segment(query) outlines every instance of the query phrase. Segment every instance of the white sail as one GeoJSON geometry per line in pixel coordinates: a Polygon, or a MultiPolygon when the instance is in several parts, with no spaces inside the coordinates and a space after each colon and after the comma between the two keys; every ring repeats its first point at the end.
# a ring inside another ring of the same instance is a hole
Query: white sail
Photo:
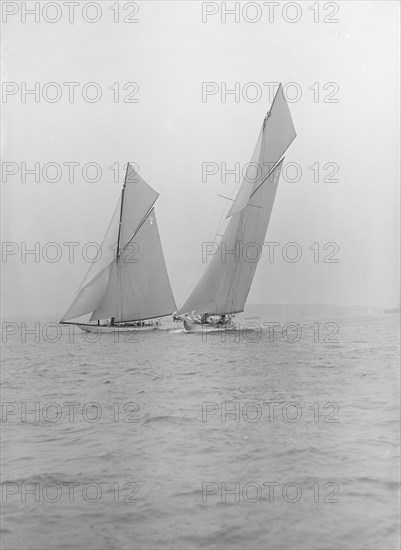
{"type": "Polygon", "coordinates": [[[254,184],[262,181],[281,158],[289,146],[296,136],[296,134],[289,108],[285,98],[281,84],[280,84],[277,91],[270,109],[262,125],[261,134],[263,138],[261,143],[260,135],[256,146],[252,162],[258,162],[260,168],[254,178],[244,178],[237,195],[226,217],[232,216],[247,206],[249,197],[254,190],[254,184]]]}
{"type": "Polygon", "coordinates": [[[141,223],[155,202],[158,197],[158,193],[143,180],[130,164],[128,164],[125,182],[125,188],[123,191],[123,203],[121,215],[121,225],[119,239],[119,253],[126,248],[141,223]]]}
{"type": "Polygon", "coordinates": [[[231,217],[223,237],[215,253],[211,258],[199,281],[191,294],[178,313],[209,314],[229,314],[243,311],[245,304],[261,253],[275,198],[283,161],[282,160],[263,184],[255,183],[246,207],[231,217]]]}
{"type": "Polygon", "coordinates": [[[101,256],[99,260],[91,264],[91,265],[79,288],[77,295],[72,304],[61,320],[62,322],[82,316],[92,312],[97,308],[107,287],[110,270],[110,266],[115,258],[115,251],[117,242],[121,210],[121,193],[114,213],[101,245],[101,256]]]}
{"type": "Polygon", "coordinates": [[[265,172],[263,165],[260,167],[260,160],[262,156],[262,148],[264,137],[263,126],[260,131],[253,155],[244,176],[234,201],[226,217],[228,218],[241,210],[248,204],[250,194],[256,182],[260,182],[263,178],[262,176],[265,172]]]}
{"type": "Polygon", "coordinates": [[[176,308],[169,281],[164,259],[154,210],[152,209],[131,241],[131,246],[112,264],[109,282],[101,303],[91,317],[91,321],[114,317],[116,322],[140,320],[171,314],[176,308]]]}
{"type": "Polygon", "coordinates": [[[114,317],[116,321],[147,319],[171,314],[176,308],[166,268],[154,211],[152,207],[158,196],[155,190],[151,187],[133,170],[132,166],[128,164],[124,187],[111,222],[102,244],[102,256],[98,263],[92,265],[80,287],[76,298],[61,321],[67,321],[92,312],[91,320],[99,320],[114,317]]]}

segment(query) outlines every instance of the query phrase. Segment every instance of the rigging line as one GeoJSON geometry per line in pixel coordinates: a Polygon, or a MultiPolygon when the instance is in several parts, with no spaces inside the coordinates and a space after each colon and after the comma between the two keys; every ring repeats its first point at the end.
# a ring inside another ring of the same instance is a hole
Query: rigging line
{"type": "MultiPolygon", "coordinates": [[[[244,209],[241,221],[241,229],[244,237],[244,234],[248,226],[249,219],[251,215],[251,210],[246,211],[246,209],[244,209]]],[[[239,279],[241,274],[241,270],[243,267],[243,262],[239,262],[238,277],[238,281],[239,279]]],[[[235,301],[237,302],[238,297],[239,287],[237,283],[237,287],[235,290],[235,301]]],[[[243,237],[241,242],[242,246],[244,245],[243,241],[243,237]]],[[[243,250],[242,249],[241,254],[242,255],[243,254],[243,250]]]]}
{"type": "Polygon", "coordinates": [[[258,127],[252,134],[252,135],[246,146],[242,149],[240,156],[245,157],[245,155],[249,156],[248,155],[249,150],[251,145],[255,144],[252,150],[254,151],[255,147],[256,147],[260,132],[260,127],[258,127]]]}
{"type": "Polygon", "coordinates": [[[121,199],[120,216],[119,225],[118,238],[117,242],[116,261],[120,255],[119,248],[121,231],[122,221],[123,207],[125,190],[127,179],[128,173],[128,169],[130,165],[131,164],[127,163],[126,173],[125,175],[122,192],[121,199]]]}
{"type": "MultiPolygon", "coordinates": [[[[234,283],[238,271],[237,266],[241,262],[237,262],[235,257],[233,265],[229,273],[229,283],[228,294],[226,298],[226,306],[227,308],[231,302],[231,310],[234,309],[234,304],[236,301],[236,291],[233,297],[232,290],[234,283]]],[[[238,237],[240,231],[242,227],[243,217],[243,213],[241,212],[239,221],[235,235],[234,240],[234,244],[235,248],[240,239],[238,237]]],[[[235,286],[234,289],[235,292],[235,286]]]]}
{"type": "MultiPolygon", "coordinates": [[[[236,284],[234,287],[234,292],[232,309],[234,309],[234,304],[237,304],[238,297],[239,291],[239,283],[241,275],[243,264],[242,258],[243,250],[240,249],[240,259],[237,263],[238,265],[234,273],[236,280],[236,284]]],[[[242,236],[246,230],[248,219],[251,212],[243,212],[241,218],[240,228],[242,236]],[[247,218],[245,221],[244,219],[247,213],[247,218]]],[[[240,243],[240,247],[242,246],[243,248],[243,237],[240,243]]]]}
{"type": "MultiPolygon", "coordinates": [[[[85,280],[93,264],[90,266],[84,278],[68,308],[64,314],[61,320],[62,321],[68,313],[71,308],[84,288],[90,283],[92,282],[99,276],[108,268],[110,267],[111,262],[96,274],[84,284],[83,283],[85,280]]],[[[92,312],[88,312],[81,315],[85,315],[89,313],[94,313],[92,312]]],[[[69,317],[72,318],[76,318],[76,316],[74,317],[69,317]]]]}
{"type": "MultiPolygon", "coordinates": [[[[238,227],[236,237],[236,241],[240,241],[243,247],[244,243],[244,239],[240,240],[238,236],[239,233],[243,233],[243,238],[246,230],[252,214],[251,208],[244,208],[241,214],[241,221],[238,227]]],[[[241,257],[238,268],[234,271],[231,285],[236,275],[237,278],[237,283],[240,278],[241,274],[246,267],[247,262],[245,262],[241,257]]],[[[234,309],[234,303],[237,304],[238,297],[239,293],[239,284],[234,289],[234,295],[232,299],[232,309],[234,309]]],[[[252,273],[252,264],[250,264],[247,275],[247,286],[248,290],[247,294],[249,294],[250,286],[250,281],[252,273]]],[[[260,218],[261,213],[257,211],[256,216],[256,225],[260,218]]],[[[252,235],[253,243],[255,240],[255,230],[252,235]]],[[[253,206],[252,204],[247,206],[253,206]]],[[[244,250],[241,251],[241,255],[244,250]]]]}
{"type": "Polygon", "coordinates": [[[142,321],[164,317],[172,315],[175,312],[173,311],[168,311],[170,312],[163,313],[149,317],[142,317],[139,319],[132,319],[124,321],[126,323],[138,321],[142,321]]]}
{"type": "MultiPolygon", "coordinates": [[[[225,208],[223,207],[221,211],[220,216],[217,227],[216,232],[217,234],[217,231],[223,231],[223,223],[225,219],[225,208]]],[[[225,231],[224,232],[225,234],[225,231]]]]}
{"type": "Polygon", "coordinates": [[[217,220],[218,210],[218,206],[219,202],[220,201],[216,200],[211,221],[209,227],[208,238],[208,242],[210,242],[212,238],[213,230],[214,227],[217,220]]]}
{"type": "Polygon", "coordinates": [[[154,315],[150,317],[142,317],[139,319],[135,319],[125,320],[124,323],[128,323],[132,322],[149,320],[152,319],[156,319],[160,317],[165,317],[170,315],[174,312],[168,312],[170,313],[165,313],[155,316],[154,315]]]}
{"type": "MultiPolygon", "coordinates": [[[[250,143],[254,143],[253,149],[247,157],[248,159],[250,155],[250,160],[248,164],[252,162],[253,157],[257,150],[258,144],[261,139],[261,148],[263,145],[264,136],[263,133],[263,126],[262,128],[258,128],[251,140],[248,144],[247,149],[249,149],[250,143]],[[256,144],[255,141],[255,135],[256,137],[256,144]]],[[[245,181],[245,176],[243,175],[239,182],[235,184],[233,189],[229,194],[237,195],[241,187],[245,181]]],[[[228,200],[235,202],[236,198],[232,199],[223,195],[217,195],[228,200]]],[[[231,190],[228,186],[227,191],[231,190]]],[[[243,157],[246,155],[242,154],[241,156],[243,157]]],[[[228,210],[225,218],[227,218],[228,210]]],[[[240,167],[242,164],[240,162],[240,167]]]]}
{"type": "MultiPolygon", "coordinates": [[[[144,292],[141,287],[135,279],[132,280],[135,284],[139,292],[142,296],[144,303],[146,303],[146,298],[144,292]]],[[[132,285],[130,276],[130,272],[128,272],[128,277],[129,288],[133,297],[135,298],[134,290],[134,286],[132,285]]],[[[145,265],[144,259],[139,246],[138,246],[140,258],[138,260],[138,264],[140,264],[142,259],[143,262],[142,265],[145,265]]],[[[141,317],[141,318],[136,320],[147,320],[141,317]]],[[[140,314],[138,308],[137,309],[138,313],[137,312],[138,317],[140,314]]],[[[146,318],[148,319],[155,318],[153,317],[155,316],[151,317],[146,318]]],[[[147,276],[147,282],[149,278],[147,276]]],[[[149,294],[151,297],[151,292],[149,294]]],[[[148,287],[149,289],[149,285],[148,283],[148,287]]]]}
{"type": "MultiPolygon", "coordinates": [[[[237,295],[238,289],[235,288],[234,284],[236,277],[238,282],[239,265],[241,261],[237,262],[235,257],[234,262],[229,273],[229,284],[228,295],[226,300],[227,308],[231,303],[231,310],[233,310],[237,299],[237,295]],[[234,293],[231,292],[234,287],[234,293]]],[[[238,242],[241,246],[241,243],[239,236],[242,230],[244,217],[243,216],[244,212],[241,210],[240,216],[234,238],[234,245],[236,249],[238,242]]],[[[241,255],[241,249],[240,252],[241,255]]]]}
{"type": "MultiPolygon", "coordinates": [[[[95,273],[92,277],[88,279],[88,276],[92,269],[93,269],[94,263],[91,264],[87,270],[85,275],[81,282],[80,286],[78,288],[74,297],[64,315],[62,318],[63,319],[77,299],[82,290],[91,282],[101,274],[114,260],[113,258],[108,265],[104,267],[101,271],[95,273]]],[[[109,223],[104,237],[101,246],[103,252],[103,246],[105,241],[105,237],[106,237],[110,229],[113,222],[115,212],[116,212],[118,204],[117,200],[117,204],[114,210],[113,216],[109,223]]]]}
{"type": "Polygon", "coordinates": [[[157,235],[158,241],[160,245],[160,254],[163,261],[164,269],[169,287],[169,292],[173,302],[175,309],[176,310],[177,310],[177,306],[175,300],[172,290],[171,284],[168,272],[162,244],[161,237],[159,231],[155,211],[154,213],[154,217],[155,231],[157,235]]]}
{"type": "Polygon", "coordinates": [[[190,298],[191,297],[196,286],[202,278],[203,274],[209,264],[206,262],[203,262],[201,267],[200,274],[199,272],[195,272],[195,274],[190,282],[187,286],[186,288],[185,295],[184,293],[185,298],[182,302],[182,306],[178,308],[177,309],[179,312],[182,308],[190,298]]]}
{"type": "MultiPolygon", "coordinates": [[[[135,302],[134,286],[132,284],[131,279],[129,271],[127,277],[129,286],[129,290],[130,290],[135,302]]],[[[137,289],[142,296],[144,303],[146,303],[146,299],[143,291],[141,287],[135,279],[134,278],[134,282],[137,289]]],[[[138,308],[136,304],[135,305],[137,312],[137,316],[141,316],[138,308]]],[[[142,255],[140,251],[140,247],[139,249],[139,253],[142,259],[142,255]]],[[[143,317],[140,318],[136,320],[145,320],[141,318],[143,317]]],[[[140,259],[139,259],[138,263],[142,260],[140,259]]]]}
{"type": "Polygon", "coordinates": [[[267,174],[260,182],[252,193],[251,192],[250,198],[252,197],[271,174],[274,170],[280,163],[280,162],[284,160],[284,156],[282,156],[287,150],[296,136],[296,134],[294,137],[282,153],[279,159],[270,170],[267,174]]]}
{"type": "Polygon", "coordinates": [[[220,194],[217,194],[217,196],[218,196],[231,201],[234,201],[235,199],[230,198],[220,194]]]}
{"type": "Polygon", "coordinates": [[[258,190],[277,167],[280,163],[280,162],[284,160],[284,157],[282,157],[273,167],[262,180],[251,194],[250,197],[251,198],[258,190]]]}
{"type": "MultiPolygon", "coordinates": [[[[152,307],[155,307],[153,287],[155,285],[151,285],[151,279],[148,275],[145,279],[146,289],[142,289],[142,287],[137,283],[137,287],[143,298],[145,305],[150,296],[152,299],[152,307]],[[145,294],[146,290],[148,293],[148,298],[146,298],[145,294]]],[[[158,243],[160,243],[160,247],[161,255],[165,264],[162,246],[156,218],[156,216],[154,213],[154,226],[152,231],[154,232],[156,237],[158,237],[158,243]]],[[[146,267],[146,258],[139,248],[140,257],[140,261],[142,260],[143,269],[147,274],[148,270],[146,267]]],[[[169,281],[167,269],[165,269],[167,280],[170,286],[170,293],[173,299],[174,306],[176,306],[174,298],[172,294],[171,286],[169,281]]],[[[154,314],[153,317],[148,318],[154,318],[155,316],[154,314]]],[[[161,315],[157,315],[158,318],[161,315]]]]}
{"type": "MultiPolygon", "coordinates": [[[[265,126],[263,126],[263,132],[262,139],[261,148],[258,161],[259,166],[264,166],[265,157],[266,151],[266,134],[264,130],[265,126]]],[[[263,169],[261,179],[259,182],[255,182],[253,186],[253,189],[250,194],[249,199],[251,199],[254,194],[257,190],[269,176],[276,166],[274,164],[271,169],[267,172],[266,176],[263,177],[263,169]]]]}
{"type": "Polygon", "coordinates": [[[276,99],[278,95],[280,88],[282,89],[282,86],[280,82],[279,85],[275,95],[271,104],[270,108],[267,112],[268,117],[267,120],[269,119],[273,107],[276,99]]]}
{"type": "MultiPolygon", "coordinates": [[[[145,278],[147,284],[146,289],[143,289],[130,271],[128,271],[127,280],[128,278],[129,290],[131,291],[131,295],[135,298],[135,287],[141,295],[144,303],[145,305],[149,299],[154,297],[150,283],[150,278],[148,277],[145,278]],[[148,295],[146,298],[145,292],[148,291],[148,295]]],[[[137,307],[137,312],[138,319],[131,319],[134,320],[145,320],[169,315],[173,312],[170,312],[164,315],[153,315],[149,317],[144,318],[140,313],[137,307]]],[[[146,272],[146,262],[144,257],[139,246],[139,255],[138,264],[145,267],[142,268],[146,272]]],[[[155,218],[155,226],[157,231],[157,235],[161,238],[158,231],[157,222],[155,218]]],[[[155,305],[152,299],[152,308],[155,305]]],[[[168,273],[167,276],[168,279],[168,273]]]]}
{"type": "Polygon", "coordinates": [[[138,232],[147,218],[150,214],[153,208],[153,207],[159,196],[159,194],[157,194],[157,196],[151,205],[149,209],[144,217],[139,224],[130,238],[124,247],[123,251],[124,251],[138,232]]]}
{"type": "MultiPolygon", "coordinates": [[[[152,279],[148,276],[149,270],[146,266],[146,256],[143,255],[143,253],[140,253],[141,257],[143,261],[142,266],[143,264],[143,269],[146,275],[145,282],[146,289],[144,290],[143,290],[137,282],[137,285],[141,293],[144,298],[146,305],[146,300],[150,301],[149,300],[149,296],[152,302],[152,307],[154,307],[154,295],[155,297],[151,283],[152,279]],[[148,298],[146,299],[145,293],[147,289],[148,293],[148,298]]],[[[148,235],[151,236],[151,234],[148,228],[148,235]]]]}
{"type": "Polygon", "coordinates": [[[117,265],[118,275],[118,280],[120,284],[120,316],[119,314],[120,319],[123,319],[123,289],[122,280],[121,265],[120,267],[118,263],[117,265]]]}
{"type": "Polygon", "coordinates": [[[281,161],[284,161],[284,156],[282,156],[287,150],[295,138],[296,136],[295,134],[293,138],[291,141],[282,153],[280,158],[273,167],[263,179],[250,196],[250,198],[254,195],[259,188],[264,182],[274,169],[279,165],[281,161]]]}
{"type": "MultiPolygon", "coordinates": [[[[267,112],[261,126],[257,130],[253,136],[257,136],[256,143],[255,142],[255,137],[252,138],[252,143],[256,144],[253,149],[253,153],[250,162],[251,162],[257,146],[259,141],[259,136],[262,132],[262,136],[261,151],[264,156],[264,146],[263,148],[265,137],[265,129],[271,114],[272,109],[278,93],[282,84],[280,83],[276,93],[271,104],[270,108],[267,112]]],[[[234,187],[234,193],[238,191],[238,188],[244,180],[243,177],[241,182],[234,187]]],[[[251,142],[250,141],[245,149],[248,149],[251,142]]],[[[245,156],[244,154],[241,156],[245,156]]],[[[285,150],[283,153],[284,154],[285,150]]],[[[259,160],[260,162],[260,157],[259,160]]]]}
{"type": "Polygon", "coordinates": [[[196,286],[200,281],[202,277],[208,266],[208,262],[202,262],[202,263],[199,270],[195,272],[191,280],[186,287],[184,295],[185,297],[180,308],[179,306],[177,309],[179,312],[182,308],[191,297],[196,286]]]}
{"type": "MultiPolygon", "coordinates": [[[[221,212],[220,219],[217,227],[216,232],[222,230],[223,232],[223,223],[225,223],[227,219],[227,213],[228,213],[227,209],[223,206],[221,212]]],[[[226,225],[224,230],[224,234],[225,232],[228,226],[229,225],[226,225]]]]}
{"type": "MultiPolygon", "coordinates": [[[[244,236],[244,232],[245,233],[252,214],[251,207],[256,205],[248,204],[241,212],[240,221],[238,225],[236,234],[235,241],[240,243],[243,247],[244,236]],[[242,239],[238,238],[242,235],[242,239]]],[[[237,280],[237,287],[234,286],[234,292],[231,299],[231,309],[235,309],[233,304],[237,304],[238,297],[239,293],[239,287],[238,282],[240,278],[242,272],[244,268],[244,264],[241,257],[239,262],[235,262],[234,268],[230,279],[230,286],[232,286],[236,278],[237,280]],[[238,263],[238,266],[235,265],[238,263]]],[[[252,264],[248,271],[247,282],[248,280],[247,288],[249,285],[249,277],[252,270],[252,264]]],[[[256,217],[256,221],[258,221],[260,217],[261,213],[257,211],[256,217]]],[[[262,149],[262,156],[263,154],[263,145],[264,137],[261,145],[262,149]]],[[[242,254],[243,250],[239,252],[242,254]]]]}
{"type": "MultiPolygon", "coordinates": [[[[250,159],[248,164],[251,162],[259,140],[259,136],[262,128],[258,128],[253,134],[251,139],[248,143],[246,147],[244,148],[239,156],[244,162],[240,162],[240,166],[245,166],[245,157],[250,159]],[[252,150],[249,149],[252,144],[253,146],[252,150]]],[[[244,177],[237,183],[235,183],[232,189],[232,194],[236,194],[245,178],[244,177]]],[[[228,190],[231,188],[229,186],[228,190]]]]}
{"type": "MultiPolygon", "coordinates": [[[[209,265],[209,261],[203,262],[202,263],[200,270],[195,273],[190,284],[186,287],[185,298],[183,302],[183,306],[189,300],[192,295],[194,289],[194,285],[196,282],[196,286],[200,282],[209,265]]],[[[220,219],[218,223],[217,228],[214,234],[214,244],[215,243],[217,235],[224,236],[217,233],[220,228],[222,221],[224,217],[224,207],[220,215],[220,219]]],[[[218,204],[216,204],[214,217],[216,217],[218,204]]],[[[220,246],[220,242],[218,245],[218,251],[220,246]]],[[[182,305],[179,309],[177,310],[182,310],[182,305]]]]}

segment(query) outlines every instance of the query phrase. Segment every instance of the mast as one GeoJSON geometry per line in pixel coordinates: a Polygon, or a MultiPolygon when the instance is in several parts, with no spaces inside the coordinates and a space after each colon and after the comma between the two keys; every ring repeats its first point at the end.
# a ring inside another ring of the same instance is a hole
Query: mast
{"type": "Polygon", "coordinates": [[[121,197],[120,217],[119,222],[119,226],[117,242],[116,257],[116,261],[117,261],[120,255],[119,247],[120,241],[121,228],[122,220],[123,209],[124,197],[126,182],[127,181],[128,169],[130,165],[131,164],[127,163],[126,171],[122,190],[121,197]]]}

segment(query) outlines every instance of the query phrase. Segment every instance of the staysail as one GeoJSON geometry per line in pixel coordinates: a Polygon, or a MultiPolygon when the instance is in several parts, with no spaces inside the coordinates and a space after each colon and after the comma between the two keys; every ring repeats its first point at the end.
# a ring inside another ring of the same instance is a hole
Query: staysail
{"type": "Polygon", "coordinates": [[[251,162],[257,162],[259,170],[253,178],[245,177],[227,216],[230,220],[222,237],[193,291],[177,314],[189,313],[196,315],[206,314],[213,315],[231,314],[243,311],[260,257],[262,253],[264,241],[272,211],[283,162],[282,155],[296,136],[290,113],[280,84],[270,111],[264,121],[251,162]]]}
{"type": "Polygon", "coordinates": [[[124,186],[111,222],[102,243],[102,255],[99,261],[92,264],[80,287],[74,302],[64,316],[62,322],[91,313],[91,321],[107,319],[113,317],[118,322],[141,320],[168,315],[173,312],[176,308],[167,272],[154,210],[153,206],[158,196],[155,190],[146,183],[128,163],[124,186]]]}

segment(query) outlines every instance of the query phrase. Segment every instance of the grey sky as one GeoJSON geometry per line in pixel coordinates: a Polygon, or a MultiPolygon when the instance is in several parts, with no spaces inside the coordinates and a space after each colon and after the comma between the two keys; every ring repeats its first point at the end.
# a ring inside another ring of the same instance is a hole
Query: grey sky
{"type": "Polygon", "coordinates": [[[59,315],[67,308],[90,264],[82,259],[82,245],[92,241],[100,243],[116,204],[122,181],[115,183],[109,166],[128,161],[138,164],[141,176],[161,194],[155,206],[167,264],[177,304],[182,304],[201,267],[202,241],[212,240],[217,221],[215,214],[225,203],[217,194],[232,196],[237,186],[232,175],[223,185],[220,173],[202,182],[202,163],[248,163],[264,116],[271,103],[265,82],[296,82],[303,96],[289,105],[298,135],[286,154],[286,162],[298,162],[303,175],[297,183],[281,180],[266,240],[279,242],[277,260],[270,264],[266,253],[260,261],[248,303],[304,303],[394,305],[399,300],[399,2],[339,2],[338,23],[313,23],[312,2],[299,2],[303,13],[298,23],[285,22],[280,5],[271,24],[265,7],[261,2],[262,17],[257,23],[246,22],[242,13],[238,24],[229,15],[223,24],[220,11],[202,23],[202,2],[139,2],[138,23],[113,23],[112,2],[102,2],[102,18],[96,23],[87,23],[81,17],[69,24],[66,11],[58,23],[34,22],[30,17],[22,24],[20,12],[3,24],[3,81],[32,84],[79,82],[76,101],[69,103],[65,85],[60,102],[36,101],[30,95],[23,104],[20,91],[3,102],[3,162],[35,164],[80,162],[74,181],[70,183],[66,167],[59,182],[35,181],[31,175],[22,183],[20,171],[2,183],[2,241],[19,243],[18,253],[3,260],[3,315],[52,313],[59,315]],[[228,96],[225,103],[217,93],[202,103],[202,82],[227,83],[227,87],[257,82],[263,92],[261,100],[253,102],[228,96]],[[60,242],[63,253],[59,262],[35,261],[32,255],[21,261],[21,242],[32,248],[36,240],[42,249],[47,242],[60,242]],[[338,242],[338,263],[314,263],[310,246],[314,243],[338,242]],[[310,166],[319,162],[321,181],[327,174],[322,167],[330,161],[339,165],[338,183],[314,182],[310,166]],[[89,182],[79,177],[83,164],[96,161],[104,170],[100,182],[89,182]],[[296,241],[304,253],[298,263],[285,262],[280,254],[283,244],[296,241]],[[81,90],[86,82],[98,82],[102,89],[102,100],[92,104],[82,99],[81,90]],[[127,81],[139,84],[138,103],[121,102],[131,90],[122,88],[127,81]],[[338,103],[322,102],[333,88],[322,89],[327,82],[336,82],[338,103]],[[64,242],[81,242],[71,264],[64,242]],[[120,101],[115,104],[110,86],[120,82],[120,101]],[[314,103],[313,83],[319,83],[319,101],[314,103]]]}

